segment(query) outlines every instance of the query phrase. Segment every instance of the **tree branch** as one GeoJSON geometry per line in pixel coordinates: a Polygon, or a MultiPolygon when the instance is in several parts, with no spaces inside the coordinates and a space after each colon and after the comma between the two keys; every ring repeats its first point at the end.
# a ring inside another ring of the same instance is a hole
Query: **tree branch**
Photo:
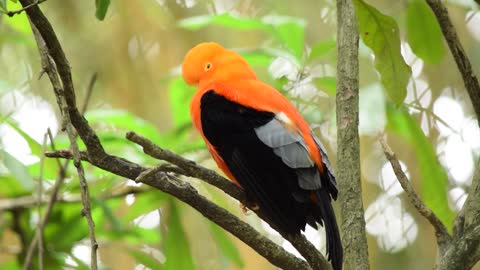
{"type": "MultiPolygon", "coordinates": [[[[74,166],[76,167],[79,178],[81,190],[83,208],[82,211],[82,215],[85,216],[89,227],[89,234],[91,245],[91,269],[96,270],[98,266],[97,261],[97,250],[98,246],[95,235],[94,227],[95,227],[93,219],[91,215],[90,199],[87,182],[85,178],[85,173],[81,161],[80,153],[76,139],[76,133],[70,119],[68,107],[65,100],[65,97],[62,86],[58,78],[56,67],[50,57],[48,48],[46,46],[45,41],[41,35],[37,26],[31,19],[32,24],[34,24],[32,28],[40,53],[43,70],[46,72],[52,84],[57,100],[58,106],[60,107],[62,116],[62,125],[66,130],[70,143],[70,147],[72,151],[73,155],[74,166]]],[[[38,6],[32,6],[27,10],[27,14],[34,9],[38,9],[38,6]]],[[[25,7],[29,5],[22,3],[25,7]]],[[[39,237],[39,242],[40,240],[41,234],[40,232],[39,237]]]]}
{"type": "Polygon", "coordinates": [[[15,15],[20,14],[27,9],[28,9],[41,3],[47,1],[45,0],[36,0],[36,1],[18,10],[13,11],[9,11],[6,13],[9,17],[13,17],[15,15]]]}
{"type": "MultiPolygon", "coordinates": [[[[52,197],[51,195],[49,197],[43,196],[40,200],[36,197],[32,196],[26,196],[14,198],[4,199],[0,199],[0,211],[7,211],[19,209],[29,209],[36,206],[38,202],[41,206],[45,206],[45,204],[48,208],[52,197]]],[[[97,197],[101,200],[106,200],[125,197],[126,195],[135,194],[141,194],[147,192],[147,190],[133,187],[126,189],[108,194],[104,194],[97,197]]],[[[65,196],[55,196],[56,198],[55,203],[76,203],[81,202],[81,195],[77,194],[65,196]]],[[[54,188],[53,188],[51,194],[53,194],[54,188]]],[[[56,187],[56,185],[53,186],[56,187]]]]}
{"type": "Polygon", "coordinates": [[[448,245],[448,248],[440,258],[440,259],[435,266],[434,270],[471,269],[480,259],[480,225],[475,226],[477,227],[472,227],[468,230],[466,230],[464,235],[458,238],[454,238],[452,242],[448,245]]]}
{"type": "Polygon", "coordinates": [[[385,141],[383,137],[380,137],[379,140],[382,147],[385,155],[387,159],[390,163],[397,178],[403,189],[406,193],[410,200],[413,205],[420,214],[427,219],[434,228],[437,241],[441,254],[443,254],[452,239],[445,226],[432,210],[427,207],[416,193],[407,177],[403,171],[399,162],[395,154],[388,145],[385,141]]]}
{"type": "MultiPolygon", "coordinates": [[[[164,164],[149,169],[145,169],[136,176],[130,179],[142,180],[144,183],[148,184],[145,179],[152,177],[154,173],[163,172],[172,172],[190,177],[195,177],[208,183],[222,190],[235,199],[241,202],[245,202],[245,195],[242,189],[237,186],[230,181],[211,170],[198,165],[193,161],[186,159],[167,150],[162,149],[146,138],[133,132],[128,132],[126,137],[131,141],[140,145],[145,153],[160,160],[169,161],[178,167],[169,167],[164,164]]],[[[330,264],[303,235],[281,235],[290,242],[309,263],[312,269],[331,269],[330,264]]],[[[70,150],[61,150],[53,152],[47,152],[45,156],[50,157],[72,158],[72,154],[70,150]]],[[[261,213],[252,209],[258,216],[275,228],[261,213]]],[[[82,155],[85,161],[91,162],[84,151],[82,155]]]]}
{"type": "Polygon", "coordinates": [[[463,79],[466,89],[468,93],[477,117],[477,120],[480,127],[480,87],[478,79],[473,70],[470,62],[461,44],[456,31],[449,17],[447,8],[442,3],[440,0],[426,0],[426,1],[435,15],[452,54],[463,79]]]}
{"type": "Polygon", "coordinates": [[[364,212],[362,200],[359,148],[359,136],[358,132],[359,116],[359,91],[358,46],[359,38],[353,4],[351,0],[337,0],[337,37],[338,51],[336,109],[337,133],[337,164],[343,165],[338,168],[337,175],[339,186],[339,201],[341,206],[343,241],[345,256],[345,269],[369,269],[368,249],[366,237],[364,212]]]}

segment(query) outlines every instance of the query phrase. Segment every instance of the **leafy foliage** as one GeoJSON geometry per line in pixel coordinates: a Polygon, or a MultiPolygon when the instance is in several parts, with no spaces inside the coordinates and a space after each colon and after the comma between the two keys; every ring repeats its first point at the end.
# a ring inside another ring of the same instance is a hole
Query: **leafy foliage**
{"type": "Polygon", "coordinates": [[[397,24],[394,19],[379,12],[377,9],[361,0],[355,0],[354,2],[358,25],[360,35],[364,43],[373,51],[375,58],[375,67],[380,74],[382,83],[391,101],[398,105],[404,102],[406,94],[406,87],[411,74],[410,68],[405,62],[400,52],[400,44],[399,29],[397,24]]]}
{"type": "Polygon", "coordinates": [[[302,20],[297,18],[285,16],[266,16],[261,19],[257,19],[233,16],[229,14],[222,14],[218,15],[208,15],[193,17],[179,21],[179,26],[190,30],[196,30],[211,25],[218,25],[239,30],[261,30],[275,37],[281,44],[285,46],[296,59],[300,59],[303,53],[304,45],[304,40],[305,22],[302,20]]]}
{"type": "Polygon", "coordinates": [[[416,0],[409,1],[406,13],[407,17],[406,23],[407,29],[407,35],[408,41],[414,53],[428,63],[437,64],[441,61],[445,52],[442,33],[437,21],[433,13],[425,1],[416,0]]]}
{"type": "Polygon", "coordinates": [[[438,161],[434,150],[423,133],[418,123],[408,112],[405,108],[396,109],[391,105],[387,107],[388,129],[400,135],[412,146],[415,151],[417,161],[419,166],[421,178],[421,186],[422,196],[427,206],[431,208],[446,226],[451,229],[453,225],[453,220],[454,216],[448,204],[447,193],[448,178],[445,171],[438,161]]]}
{"type": "Polygon", "coordinates": [[[164,266],[164,270],[186,269],[185,270],[195,269],[194,265],[190,251],[189,244],[186,237],[185,231],[181,222],[179,211],[178,207],[175,202],[171,202],[169,206],[168,231],[165,242],[165,255],[167,259],[164,266]]]}
{"type": "Polygon", "coordinates": [[[110,5],[110,0],[95,0],[96,10],[95,15],[98,20],[104,20],[105,17],[107,12],[110,5]]]}

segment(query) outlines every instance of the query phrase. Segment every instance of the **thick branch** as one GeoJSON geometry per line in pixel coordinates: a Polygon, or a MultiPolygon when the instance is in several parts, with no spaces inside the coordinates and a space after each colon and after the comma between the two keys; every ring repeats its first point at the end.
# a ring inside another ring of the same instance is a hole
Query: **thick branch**
{"type": "MultiPolygon", "coordinates": [[[[194,162],[177,155],[167,150],[162,149],[149,140],[133,132],[128,132],[127,138],[143,147],[144,152],[152,156],[161,160],[169,161],[179,167],[170,167],[162,165],[140,172],[136,177],[126,176],[132,179],[141,179],[145,184],[145,178],[151,175],[152,172],[161,171],[163,172],[168,171],[187,176],[196,177],[222,190],[239,201],[243,202],[245,197],[244,191],[230,181],[211,170],[200,166],[194,162]]],[[[330,265],[325,259],[307,239],[302,235],[281,235],[292,244],[309,263],[312,269],[330,269],[330,265]]],[[[71,159],[72,155],[70,150],[62,150],[58,151],[45,153],[47,157],[58,157],[71,159]]],[[[85,152],[81,155],[85,160],[91,162],[85,152]]],[[[255,212],[258,216],[268,222],[260,212],[255,212]]],[[[113,157],[108,163],[116,162],[112,160],[119,158],[113,157]]],[[[133,168],[127,171],[135,171],[133,168]]],[[[108,167],[103,169],[109,170],[108,167]]],[[[273,224],[269,224],[273,227],[273,224]]]]}
{"type": "MultiPolygon", "coordinates": [[[[480,161],[478,161],[476,167],[468,197],[462,209],[455,219],[453,233],[453,237],[454,241],[435,268],[437,269],[469,269],[476,262],[480,260],[480,246],[479,248],[480,230],[480,161]],[[477,242],[472,240],[476,238],[477,242]],[[471,251],[476,250],[476,252],[471,251]]],[[[459,39],[458,35],[449,17],[447,7],[439,0],[426,0],[431,9],[435,15],[450,49],[464,82],[465,87],[472,103],[480,127],[480,85],[476,75],[459,39]]]]}
{"type": "MultiPolygon", "coordinates": [[[[267,238],[260,234],[250,226],[222,208],[211,202],[201,195],[189,184],[175,177],[164,172],[159,173],[143,178],[143,183],[169,194],[177,198],[186,203],[217,224],[234,235],[275,265],[284,269],[311,269],[306,263],[290,254],[267,238]]],[[[108,156],[103,159],[108,166],[101,167],[86,156],[82,155],[85,160],[90,162],[94,165],[116,174],[122,176],[132,179],[136,179],[142,172],[147,171],[147,169],[118,157],[108,156]]],[[[47,152],[47,157],[55,157],[72,158],[72,152],[67,150],[52,152],[47,152]]],[[[188,163],[195,164],[193,161],[188,163]]]]}
{"type": "Polygon", "coordinates": [[[234,198],[242,202],[246,201],[243,191],[237,186],[230,181],[216,173],[216,172],[198,165],[193,161],[184,158],[170,151],[161,148],[146,138],[139,135],[133,132],[128,132],[126,136],[127,139],[141,146],[142,146],[144,152],[149,155],[157,159],[166,161],[179,167],[184,170],[184,175],[201,179],[210,184],[222,190],[234,198]]]}
{"type": "Polygon", "coordinates": [[[379,140],[384,151],[385,155],[387,159],[390,163],[397,178],[403,189],[406,193],[414,207],[416,208],[418,212],[428,220],[433,227],[434,227],[438,245],[440,249],[442,255],[452,239],[448,232],[445,226],[432,210],[427,207],[416,193],[407,177],[403,171],[399,162],[394,153],[381,136],[379,140]]]}
{"type": "Polygon", "coordinates": [[[473,70],[470,62],[461,44],[456,31],[449,17],[447,9],[440,0],[426,0],[431,9],[435,15],[450,49],[459,70],[462,76],[465,86],[470,98],[480,126],[480,87],[478,79],[473,70]]]}
{"type": "Polygon", "coordinates": [[[464,270],[471,269],[480,259],[480,225],[475,226],[477,227],[472,227],[465,231],[464,235],[458,238],[453,240],[448,246],[448,248],[435,266],[434,270],[448,270],[459,269],[464,270]]]}
{"type": "Polygon", "coordinates": [[[480,159],[476,165],[476,169],[474,175],[472,179],[472,183],[469,190],[469,195],[463,207],[465,217],[464,226],[468,227],[476,225],[480,225],[480,159]]]}
{"type": "MultiPolygon", "coordinates": [[[[194,162],[177,155],[167,150],[162,149],[149,140],[133,132],[128,132],[126,136],[129,140],[142,146],[144,153],[161,160],[167,161],[177,166],[185,171],[185,175],[198,178],[222,190],[234,198],[242,202],[246,202],[243,190],[225,178],[219,175],[213,171],[198,165],[194,162]]],[[[329,269],[330,265],[311,243],[302,235],[290,235],[282,234],[282,236],[290,242],[309,263],[313,269],[329,269]]],[[[275,229],[275,225],[270,222],[261,212],[256,209],[250,209],[253,211],[261,218],[267,222],[275,229]]]]}
{"type": "MultiPolygon", "coordinates": [[[[70,119],[78,134],[87,147],[90,157],[95,158],[105,156],[105,152],[98,137],[78,109],[76,105],[76,100],[70,67],[63,50],[49,21],[41,11],[38,5],[34,5],[25,10],[32,23],[36,26],[45,43],[49,53],[55,64],[59,76],[63,86],[63,90],[65,94],[66,103],[68,107],[70,119]]],[[[32,0],[20,0],[23,7],[29,6],[35,2],[32,0]]]]}
{"type": "Polygon", "coordinates": [[[339,185],[339,201],[341,206],[343,241],[345,256],[345,269],[369,269],[368,254],[368,249],[366,237],[364,212],[362,198],[360,166],[358,125],[359,121],[359,92],[358,45],[359,39],[352,0],[337,0],[337,39],[338,49],[336,106],[337,126],[337,164],[343,165],[338,168],[337,177],[339,185]]]}

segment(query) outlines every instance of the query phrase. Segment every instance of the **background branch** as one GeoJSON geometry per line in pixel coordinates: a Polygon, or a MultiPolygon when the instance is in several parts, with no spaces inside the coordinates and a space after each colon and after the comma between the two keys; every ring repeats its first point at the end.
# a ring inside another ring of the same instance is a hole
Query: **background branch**
{"type": "MultiPolygon", "coordinates": [[[[85,216],[89,226],[89,235],[91,247],[91,261],[90,265],[91,269],[96,270],[98,266],[97,261],[97,251],[98,245],[96,240],[94,227],[95,227],[91,212],[90,199],[87,182],[85,178],[85,173],[81,162],[81,158],[76,138],[76,133],[70,119],[68,107],[65,100],[64,90],[59,80],[58,79],[56,67],[50,57],[50,51],[46,46],[45,42],[36,24],[32,21],[31,21],[34,26],[32,27],[34,34],[40,53],[43,70],[46,72],[52,84],[57,100],[58,106],[60,107],[62,116],[62,125],[66,130],[70,143],[70,149],[72,149],[74,165],[76,168],[80,183],[83,209],[82,210],[82,215],[85,216]]],[[[27,11],[27,13],[34,9],[38,9],[38,6],[32,6],[27,11]]],[[[38,237],[39,241],[42,236],[40,232],[38,237]]]]}
{"type": "MultiPolygon", "coordinates": [[[[480,195],[480,160],[478,160],[467,200],[455,220],[453,231],[453,241],[449,246],[445,253],[435,267],[437,269],[470,269],[480,258],[480,195]],[[476,249],[476,253],[471,251],[476,249]]],[[[459,39],[457,32],[449,16],[446,6],[439,0],[426,0],[426,1],[435,15],[455,61],[463,79],[464,84],[470,99],[477,118],[477,121],[480,127],[480,85],[477,77],[459,39]]]]}
{"type": "Polygon", "coordinates": [[[426,0],[435,15],[452,54],[463,79],[464,84],[469,96],[476,114],[477,120],[480,127],[480,87],[478,79],[473,70],[470,62],[461,44],[456,31],[449,17],[447,9],[440,0],[426,0]]]}
{"type": "Polygon", "coordinates": [[[394,153],[385,141],[383,137],[380,137],[379,140],[384,152],[387,159],[390,163],[396,176],[404,191],[405,191],[411,202],[418,212],[428,220],[433,227],[434,227],[438,245],[440,249],[440,253],[443,254],[451,240],[451,237],[448,232],[445,226],[432,210],[427,207],[416,193],[407,177],[403,171],[399,162],[394,153]]]}
{"type": "Polygon", "coordinates": [[[359,37],[353,3],[351,0],[337,0],[337,42],[338,52],[337,75],[336,111],[337,133],[337,164],[341,164],[337,171],[337,178],[339,186],[339,202],[341,207],[343,242],[346,269],[369,269],[368,250],[365,228],[365,222],[362,197],[360,166],[360,153],[358,127],[359,123],[359,88],[358,79],[359,75],[358,50],[359,37]]]}

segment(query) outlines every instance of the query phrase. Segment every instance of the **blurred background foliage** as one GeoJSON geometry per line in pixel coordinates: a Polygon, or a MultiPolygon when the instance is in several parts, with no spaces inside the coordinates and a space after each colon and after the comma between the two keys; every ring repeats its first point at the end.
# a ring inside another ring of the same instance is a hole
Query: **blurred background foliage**
{"type": "MultiPolygon", "coordinates": [[[[161,146],[212,168],[216,168],[197,133],[192,129],[188,111],[189,100],[195,89],[186,86],[180,76],[180,65],[187,50],[202,41],[215,41],[240,52],[252,66],[259,77],[287,95],[306,118],[323,141],[335,166],[336,132],[335,114],[336,26],[335,0],[275,1],[236,1],[232,0],[60,1],[50,0],[40,5],[56,30],[71,65],[79,103],[85,102],[92,76],[98,74],[85,116],[98,133],[107,151],[147,166],[156,165],[157,161],[143,154],[137,146],[125,141],[123,133],[132,129],[161,146]]],[[[476,161],[480,152],[480,132],[460,75],[444,41],[439,27],[428,6],[421,0],[384,1],[378,0],[354,0],[360,32],[360,120],[362,176],[370,258],[373,269],[431,269],[437,253],[433,230],[408,202],[377,142],[377,136],[384,131],[418,192],[450,229],[455,214],[465,201],[476,161]]],[[[60,170],[57,160],[41,159],[43,148],[51,149],[51,143],[43,144],[47,127],[54,133],[56,149],[68,148],[68,140],[60,130],[59,113],[47,78],[38,79],[41,69],[38,54],[26,15],[22,14],[11,17],[0,16],[0,269],[20,269],[27,249],[45,206],[37,207],[38,189],[42,187],[42,198],[47,200],[60,170]]],[[[248,247],[191,209],[167,195],[85,164],[92,200],[101,269],[274,269],[271,265],[248,247]]],[[[79,183],[73,166],[69,166],[67,176],[44,232],[44,269],[89,269],[88,226],[80,214],[79,183]]],[[[447,0],[450,15],[477,74],[480,70],[480,12],[473,0],[447,0]]],[[[242,218],[292,252],[293,248],[254,215],[244,215],[236,202],[217,190],[195,179],[188,179],[207,197],[242,218]]],[[[325,247],[324,233],[308,228],[305,235],[322,251],[325,247]]],[[[20,9],[16,1],[0,0],[0,11],[20,9]]]]}

